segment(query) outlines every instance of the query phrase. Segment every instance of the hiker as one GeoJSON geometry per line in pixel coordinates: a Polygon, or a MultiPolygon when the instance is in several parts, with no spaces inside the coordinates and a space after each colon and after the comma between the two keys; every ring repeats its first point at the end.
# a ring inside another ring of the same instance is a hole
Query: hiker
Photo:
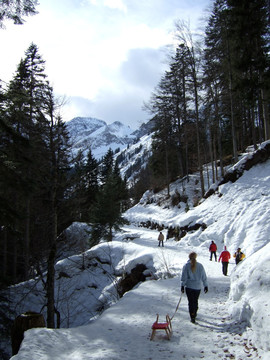
{"type": "Polygon", "coordinates": [[[186,292],[188,300],[189,312],[192,324],[194,323],[197,315],[198,305],[198,301],[201,290],[202,283],[204,287],[204,292],[207,293],[208,289],[207,277],[204,268],[202,264],[197,262],[196,257],[197,259],[197,253],[193,252],[189,254],[189,258],[188,262],[184,265],[181,278],[181,291],[182,293],[186,292]]]}
{"type": "Polygon", "coordinates": [[[241,248],[238,248],[236,252],[235,252],[233,256],[234,256],[236,264],[237,264],[245,258],[245,254],[241,251],[241,248]]]}
{"type": "Polygon", "coordinates": [[[161,243],[163,248],[164,246],[164,236],[162,232],[160,231],[158,238],[159,243],[158,245],[159,247],[161,243]]]}
{"type": "Polygon", "coordinates": [[[224,250],[221,253],[219,257],[218,263],[219,261],[220,263],[220,259],[222,263],[222,271],[224,276],[227,276],[228,268],[229,261],[231,256],[226,246],[224,246],[224,250]]]}
{"type": "Polygon", "coordinates": [[[211,243],[209,248],[210,254],[210,261],[212,261],[212,258],[214,254],[215,260],[216,261],[217,261],[217,257],[216,253],[217,249],[217,246],[213,240],[212,243],[211,243]]]}

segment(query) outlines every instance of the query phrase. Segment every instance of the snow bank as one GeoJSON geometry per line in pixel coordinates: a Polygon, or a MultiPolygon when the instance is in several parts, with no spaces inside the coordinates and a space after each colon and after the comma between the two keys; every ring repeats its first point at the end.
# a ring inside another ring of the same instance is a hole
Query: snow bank
{"type": "Polygon", "coordinates": [[[231,287],[229,301],[231,316],[241,322],[245,322],[253,329],[253,338],[254,344],[263,349],[270,352],[270,346],[269,342],[270,336],[270,280],[270,243],[269,243],[237,265],[231,276],[231,287]]]}
{"type": "MultiPolygon", "coordinates": [[[[184,207],[157,206],[162,195],[146,193],[141,203],[129,210],[126,215],[131,224],[123,228],[123,233],[116,234],[116,240],[111,243],[103,243],[86,252],[57,263],[57,305],[64,317],[63,326],[87,325],[71,329],[51,330],[30,330],[27,334],[21,350],[14,360],[106,359],[115,360],[122,358],[129,360],[154,358],[159,359],[169,358],[173,360],[206,358],[210,360],[221,358],[269,360],[270,314],[270,187],[270,159],[244,172],[237,181],[219,186],[214,194],[199,205],[186,212],[184,207]],[[165,314],[174,309],[179,298],[179,276],[189,252],[195,250],[198,254],[198,261],[202,262],[209,277],[209,293],[200,296],[200,312],[199,327],[190,327],[188,316],[186,298],[183,299],[178,320],[174,319],[174,334],[171,342],[149,342],[148,334],[156,313],[165,314]],[[116,298],[115,282],[122,273],[129,272],[137,263],[143,263],[153,272],[158,281],[147,281],[126,294],[118,302],[116,298]],[[189,232],[178,242],[170,238],[162,249],[157,247],[158,231],[139,227],[141,221],[145,222],[149,220],[165,226],[181,226],[204,222],[207,228],[189,232]],[[241,264],[235,265],[233,257],[229,265],[229,277],[223,277],[221,269],[221,263],[209,261],[209,244],[213,240],[217,243],[219,254],[225,244],[232,255],[239,246],[247,256],[241,264]],[[88,321],[106,308],[106,304],[113,305],[94,321],[88,321]],[[60,277],[61,272],[71,277],[60,277]],[[228,302],[229,282],[231,286],[228,302]],[[168,273],[175,277],[169,279],[168,273]]],[[[42,290],[41,284],[31,281],[27,289],[23,283],[11,289],[11,296],[19,302],[19,292],[23,293],[25,302],[17,310],[21,312],[29,309],[29,304],[38,312],[44,302],[40,297],[42,290]]],[[[177,182],[171,187],[183,192],[183,183],[177,182]]],[[[238,165],[243,166],[244,159],[238,165]]]]}

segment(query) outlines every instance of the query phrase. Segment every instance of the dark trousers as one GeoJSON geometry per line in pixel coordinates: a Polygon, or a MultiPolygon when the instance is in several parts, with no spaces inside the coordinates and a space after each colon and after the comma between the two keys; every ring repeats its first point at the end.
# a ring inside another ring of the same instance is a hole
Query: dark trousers
{"type": "Polygon", "coordinates": [[[222,262],[222,269],[223,275],[227,276],[228,268],[228,262],[222,262]]]}
{"type": "Polygon", "coordinates": [[[197,314],[198,306],[198,301],[200,293],[201,290],[197,290],[188,288],[186,288],[186,292],[188,300],[189,311],[191,319],[195,319],[197,314]]]}
{"type": "Polygon", "coordinates": [[[215,251],[212,252],[211,250],[210,260],[212,261],[213,254],[215,258],[215,261],[217,261],[217,256],[215,251]]]}
{"type": "Polygon", "coordinates": [[[160,246],[161,243],[162,247],[164,247],[164,243],[163,240],[159,240],[159,242],[158,246],[160,246]]]}

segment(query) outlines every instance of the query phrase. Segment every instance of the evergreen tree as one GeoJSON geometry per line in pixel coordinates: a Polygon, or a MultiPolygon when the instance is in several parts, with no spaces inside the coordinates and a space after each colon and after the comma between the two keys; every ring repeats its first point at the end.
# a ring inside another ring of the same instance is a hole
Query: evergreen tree
{"type": "Polygon", "coordinates": [[[38,5],[38,1],[36,0],[2,0],[0,4],[0,28],[4,28],[3,22],[7,19],[13,20],[14,24],[19,24],[19,25],[23,24],[24,20],[24,16],[34,15],[37,14],[36,7],[38,5]]]}
{"type": "Polygon", "coordinates": [[[197,140],[197,162],[200,173],[202,194],[204,193],[204,182],[202,170],[201,148],[202,139],[204,139],[199,112],[199,74],[200,70],[199,57],[195,49],[190,31],[184,23],[177,23],[177,32],[179,43],[175,54],[171,59],[170,68],[161,79],[156,91],[152,96],[147,108],[154,115],[155,123],[155,132],[152,150],[153,155],[150,160],[150,165],[154,174],[155,182],[159,174],[165,181],[169,196],[169,183],[177,176],[182,176],[188,172],[192,163],[189,159],[189,153],[188,149],[193,150],[194,144],[194,135],[197,140]]]}
{"type": "Polygon", "coordinates": [[[121,214],[125,209],[124,205],[127,201],[128,197],[128,192],[126,188],[126,182],[121,178],[119,169],[112,156],[112,151],[109,149],[103,159],[101,166],[103,176],[102,179],[103,181],[99,188],[92,214],[91,220],[92,228],[91,237],[92,245],[97,243],[102,237],[108,241],[112,241],[113,237],[113,230],[119,230],[119,226],[125,222],[121,214]]]}
{"type": "Polygon", "coordinates": [[[1,240],[1,244],[5,252],[5,244],[10,244],[10,263],[5,266],[6,275],[13,275],[13,282],[28,279],[30,267],[46,263],[47,275],[47,322],[49,327],[54,327],[54,266],[56,257],[57,237],[63,229],[66,202],[67,174],[69,170],[68,157],[68,134],[59,114],[58,106],[53,94],[53,89],[49,86],[44,70],[44,62],[40,56],[36,45],[32,44],[28,49],[25,57],[20,63],[16,73],[5,95],[5,99],[1,114],[4,118],[6,128],[2,127],[1,137],[5,140],[0,152],[6,155],[5,162],[10,165],[5,167],[5,174],[0,176],[0,180],[3,184],[3,188],[1,187],[1,196],[8,200],[12,211],[8,212],[13,216],[1,218],[1,240]],[[8,180],[13,177],[13,181],[8,180]]]}
{"type": "Polygon", "coordinates": [[[190,75],[190,82],[192,87],[194,111],[196,128],[196,138],[197,154],[198,168],[200,176],[201,192],[202,197],[205,191],[201,153],[202,143],[201,127],[200,122],[201,122],[200,117],[199,109],[200,105],[200,95],[199,97],[200,84],[199,80],[201,68],[201,52],[200,45],[193,40],[193,36],[190,29],[188,24],[184,22],[177,22],[176,25],[177,37],[180,43],[184,46],[187,51],[187,56],[188,64],[190,75]]]}
{"type": "Polygon", "coordinates": [[[268,44],[267,35],[268,31],[266,18],[268,13],[265,1],[238,1],[216,0],[206,28],[204,59],[204,83],[206,91],[205,104],[209,121],[208,128],[211,138],[213,152],[218,151],[219,157],[222,162],[222,155],[230,153],[232,147],[234,161],[238,160],[238,151],[253,143],[256,147],[256,143],[262,141],[263,133],[267,136],[269,126],[268,106],[269,102],[267,88],[269,68],[268,44]]]}
{"type": "Polygon", "coordinates": [[[114,165],[114,157],[112,149],[110,148],[102,159],[101,163],[101,167],[100,176],[101,183],[105,183],[110,175],[112,174],[114,165]]]}
{"type": "Polygon", "coordinates": [[[37,125],[40,120],[44,102],[45,95],[42,97],[48,87],[44,70],[44,62],[39,55],[36,45],[32,44],[26,52],[25,59],[21,61],[13,80],[11,82],[6,94],[5,117],[7,123],[19,137],[23,138],[28,142],[29,146],[22,146],[22,141],[9,142],[9,159],[14,165],[16,175],[17,186],[12,186],[8,185],[9,190],[11,197],[14,211],[17,213],[20,220],[16,219],[15,227],[17,234],[14,238],[14,262],[13,275],[16,279],[16,274],[23,274],[24,278],[28,276],[30,256],[30,247],[31,229],[35,226],[32,217],[35,216],[31,206],[38,191],[39,183],[39,175],[40,161],[39,154],[43,154],[42,135],[37,125]]]}
{"type": "Polygon", "coordinates": [[[269,97],[266,90],[268,86],[269,76],[269,45],[268,2],[264,0],[254,0],[250,1],[244,0],[238,1],[232,0],[228,0],[229,25],[230,33],[229,31],[232,53],[232,65],[235,73],[234,82],[235,89],[239,94],[238,114],[242,118],[240,135],[241,149],[251,142],[255,145],[259,139],[258,129],[263,123],[265,140],[269,137],[269,118],[268,111],[269,97]]]}
{"type": "MultiPolygon", "coordinates": [[[[228,82],[226,79],[228,71],[227,70],[226,59],[228,58],[227,49],[227,31],[226,0],[218,0],[214,3],[212,13],[209,18],[205,33],[205,45],[203,58],[204,62],[203,69],[203,85],[205,92],[204,102],[209,134],[209,139],[210,153],[212,165],[213,183],[218,178],[217,165],[219,160],[222,175],[224,174],[223,161],[224,148],[224,144],[231,142],[230,130],[228,132],[228,117],[230,107],[226,106],[225,98],[228,98],[228,82]]],[[[231,152],[231,146],[226,148],[231,152]]]]}
{"type": "Polygon", "coordinates": [[[99,172],[98,163],[96,159],[94,157],[91,151],[92,150],[89,150],[87,156],[87,160],[85,166],[85,206],[86,212],[88,215],[86,219],[86,221],[91,221],[91,214],[95,205],[98,192],[99,188],[98,183],[99,172]]]}
{"type": "Polygon", "coordinates": [[[55,288],[54,284],[55,276],[55,269],[54,269],[57,253],[57,240],[61,227],[61,214],[65,192],[67,185],[67,172],[69,168],[68,159],[69,139],[66,131],[66,127],[60,116],[55,116],[53,98],[50,106],[52,106],[50,116],[48,119],[48,141],[47,145],[48,155],[48,167],[46,170],[47,179],[45,184],[47,193],[44,199],[46,201],[47,213],[47,218],[43,225],[47,224],[48,240],[47,273],[46,287],[47,309],[47,326],[53,328],[55,327],[55,321],[54,317],[55,313],[55,298],[54,294],[55,288]]]}
{"type": "Polygon", "coordinates": [[[71,174],[72,189],[72,193],[71,197],[73,205],[73,217],[75,221],[82,221],[84,214],[85,210],[84,208],[86,192],[85,168],[85,161],[83,152],[80,150],[77,154],[73,161],[73,166],[71,174]]]}

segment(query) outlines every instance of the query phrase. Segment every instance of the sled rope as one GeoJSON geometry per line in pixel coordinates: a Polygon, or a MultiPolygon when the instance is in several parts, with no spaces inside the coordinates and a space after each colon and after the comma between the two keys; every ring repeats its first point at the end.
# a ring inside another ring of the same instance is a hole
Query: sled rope
{"type": "Polygon", "coordinates": [[[181,295],[179,299],[178,304],[177,303],[176,309],[173,315],[170,319],[172,320],[178,310],[179,307],[182,299],[182,292],[181,295]]]}

